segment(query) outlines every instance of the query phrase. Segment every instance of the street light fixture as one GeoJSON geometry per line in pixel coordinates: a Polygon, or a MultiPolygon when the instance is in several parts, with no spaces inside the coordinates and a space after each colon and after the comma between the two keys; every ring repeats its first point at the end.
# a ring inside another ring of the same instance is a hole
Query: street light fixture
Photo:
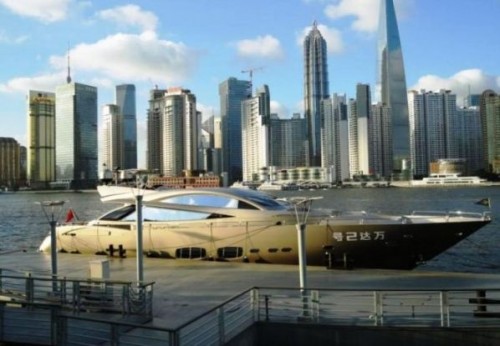
{"type": "Polygon", "coordinates": [[[66,201],[45,201],[39,203],[50,225],[51,245],[51,271],[52,279],[53,293],[57,291],[57,253],[56,230],[57,220],[61,217],[62,208],[66,201]]]}
{"type": "Polygon", "coordinates": [[[305,236],[307,221],[311,208],[313,200],[321,199],[323,197],[294,197],[289,199],[289,201],[294,207],[297,222],[296,224],[299,254],[299,272],[300,288],[303,306],[302,313],[302,317],[309,318],[309,308],[307,286],[307,267],[306,244],[306,236],[305,236]]]}

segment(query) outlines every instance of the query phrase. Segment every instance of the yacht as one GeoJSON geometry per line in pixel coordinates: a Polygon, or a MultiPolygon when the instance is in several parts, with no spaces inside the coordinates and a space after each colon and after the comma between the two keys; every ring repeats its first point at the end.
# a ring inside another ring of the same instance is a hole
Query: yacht
{"type": "MultiPolygon", "coordinates": [[[[56,249],[62,252],[136,256],[138,224],[142,229],[142,253],[147,256],[177,259],[231,261],[286,264],[298,264],[298,228],[305,227],[305,252],[308,265],[325,265],[331,268],[345,267],[410,269],[436,256],[480,229],[491,221],[488,213],[449,212],[445,213],[414,213],[406,215],[387,215],[358,212],[343,213],[312,207],[319,203],[306,198],[277,199],[263,192],[247,189],[228,188],[151,190],[141,190],[117,186],[104,186],[99,188],[102,202],[119,202],[120,206],[85,224],[61,224],[56,229],[56,249]],[[142,213],[142,222],[138,223],[136,205],[140,206],[142,213]],[[138,203],[137,195],[142,195],[142,202],[138,203]]],[[[43,241],[38,250],[46,252],[51,251],[51,239],[49,234],[43,241]]]]}

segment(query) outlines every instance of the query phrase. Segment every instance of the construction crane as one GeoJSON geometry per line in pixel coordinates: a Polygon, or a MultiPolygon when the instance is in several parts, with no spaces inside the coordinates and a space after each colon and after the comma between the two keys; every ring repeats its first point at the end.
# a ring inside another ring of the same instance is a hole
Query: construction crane
{"type": "Polygon", "coordinates": [[[263,70],[263,67],[256,67],[254,68],[250,68],[246,70],[242,70],[241,73],[247,73],[249,74],[250,84],[253,85],[252,83],[253,81],[253,73],[257,71],[263,70]]]}

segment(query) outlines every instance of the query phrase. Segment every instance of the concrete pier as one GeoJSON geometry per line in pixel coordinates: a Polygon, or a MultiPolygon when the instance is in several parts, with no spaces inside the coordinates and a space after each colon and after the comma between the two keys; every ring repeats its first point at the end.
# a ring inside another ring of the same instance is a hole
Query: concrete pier
{"type": "MultiPolygon", "coordinates": [[[[154,296],[153,325],[162,327],[175,328],[239,293],[253,286],[299,288],[299,266],[178,260],[153,258],[144,258],[144,278],[146,282],[154,281],[154,296]]],[[[360,270],[343,271],[308,266],[308,287],[313,288],[361,289],[370,290],[415,289],[437,290],[458,289],[491,289],[500,288],[500,275],[489,274],[449,273],[418,271],[360,270]]],[[[124,258],[75,254],[58,254],[58,265],[59,277],[76,278],[90,278],[90,264],[98,260],[109,260],[109,279],[114,280],[133,281],[136,277],[136,257],[124,258]]],[[[51,276],[51,259],[49,254],[34,252],[17,252],[0,255],[0,268],[24,273],[51,276]]]]}

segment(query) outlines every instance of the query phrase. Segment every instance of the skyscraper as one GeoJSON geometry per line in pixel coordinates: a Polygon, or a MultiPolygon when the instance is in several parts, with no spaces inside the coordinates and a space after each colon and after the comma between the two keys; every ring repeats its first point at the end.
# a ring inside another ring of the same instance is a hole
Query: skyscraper
{"type": "Polygon", "coordinates": [[[242,154],[245,159],[242,163],[243,171],[243,181],[252,181],[256,180],[260,169],[270,165],[270,95],[268,86],[264,85],[256,91],[256,96],[242,102],[242,154]]]}
{"type": "Polygon", "coordinates": [[[411,141],[411,157],[413,165],[414,174],[418,176],[426,176],[430,173],[429,168],[430,163],[442,159],[459,159],[459,154],[460,140],[464,138],[462,131],[462,126],[459,122],[456,103],[456,95],[447,90],[441,90],[438,92],[427,92],[423,90],[420,92],[412,91],[408,93],[410,124],[411,132],[412,136],[411,141]]]}
{"type": "Polygon", "coordinates": [[[317,23],[314,21],[312,29],[309,34],[305,37],[304,44],[304,105],[305,117],[307,121],[309,144],[309,166],[321,166],[321,101],[329,97],[329,91],[327,61],[327,44],[317,27],[317,23]]]}
{"type": "Polygon", "coordinates": [[[123,158],[122,169],[128,169],[137,168],[137,132],[136,109],[135,85],[131,84],[116,85],[116,104],[119,108],[119,110],[123,123],[122,127],[123,137],[123,158]]]}
{"type": "Polygon", "coordinates": [[[392,156],[393,154],[392,170],[396,172],[402,172],[408,169],[407,161],[410,157],[409,125],[408,110],[407,89],[403,57],[396,15],[394,7],[393,0],[381,0],[379,24],[378,53],[378,75],[377,86],[378,100],[382,105],[391,109],[392,119],[392,156]]]}
{"type": "Polygon", "coordinates": [[[200,124],[198,119],[200,115],[196,110],[196,97],[189,90],[180,88],[170,88],[166,90],[153,90],[150,95],[148,115],[148,170],[157,170],[167,176],[181,176],[184,171],[191,171],[198,170],[199,136],[200,124]]]}
{"type": "Polygon", "coordinates": [[[97,87],[72,82],[56,87],[56,180],[70,183],[71,188],[93,188],[97,182],[98,170],[97,109],[97,87]]]}
{"type": "Polygon", "coordinates": [[[20,160],[21,152],[21,147],[19,143],[13,138],[7,137],[0,137],[0,187],[6,186],[10,188],[14,188],[19,186],[19,182],[21,174],[20,170],[21,168],[20,160]]]}
{"type": "Polygon", "coordinates": [[[302,117],[300,113],[294,113],[291,119],[281,119],[275,114],[271,114],[270,123],[270,153],[271,151],[270,165],[282,168],[302,167],[306,166],[307,135],[306,128],[306,120],[302,117]]]}
{"type": "Polygon", "coordinates": [[[28,96],[27,157],[27,177],[32,188],[48,188],[50,182],[55,180],[55,149],[56,145],[55,126],[55,94],[50,92],[38,91],[30,90],[28,96]]]}
{"type": "Polygon", "coordinates": [[[120,114],[120,110],[118,106],[114,104],[107,104],[102,107],[102,126],[100,130],[100,166],[104,169],[108,170],[123,169],[123,148],[124,150],[123,141],[123,122],[120,114]]]}
{"type": "Polygon", "coordinates": [[[482,130],[485,166],[487,172],[496,174],[500,174],[500,99],[500,95],[491,90],[486,90],[481,94],[480,109],[480,113],[482,130]]]}
{"type": "Polygon", "coordinates": [[[222,161],[223,171],[227,172],[229,184],[242,179],[242,130],[241,126],[242,102],[252,96],[252,86],[250,81],[239,80],[232,77],[220,83],[219,87],[220,105],[222,132],[222,161]]]}

